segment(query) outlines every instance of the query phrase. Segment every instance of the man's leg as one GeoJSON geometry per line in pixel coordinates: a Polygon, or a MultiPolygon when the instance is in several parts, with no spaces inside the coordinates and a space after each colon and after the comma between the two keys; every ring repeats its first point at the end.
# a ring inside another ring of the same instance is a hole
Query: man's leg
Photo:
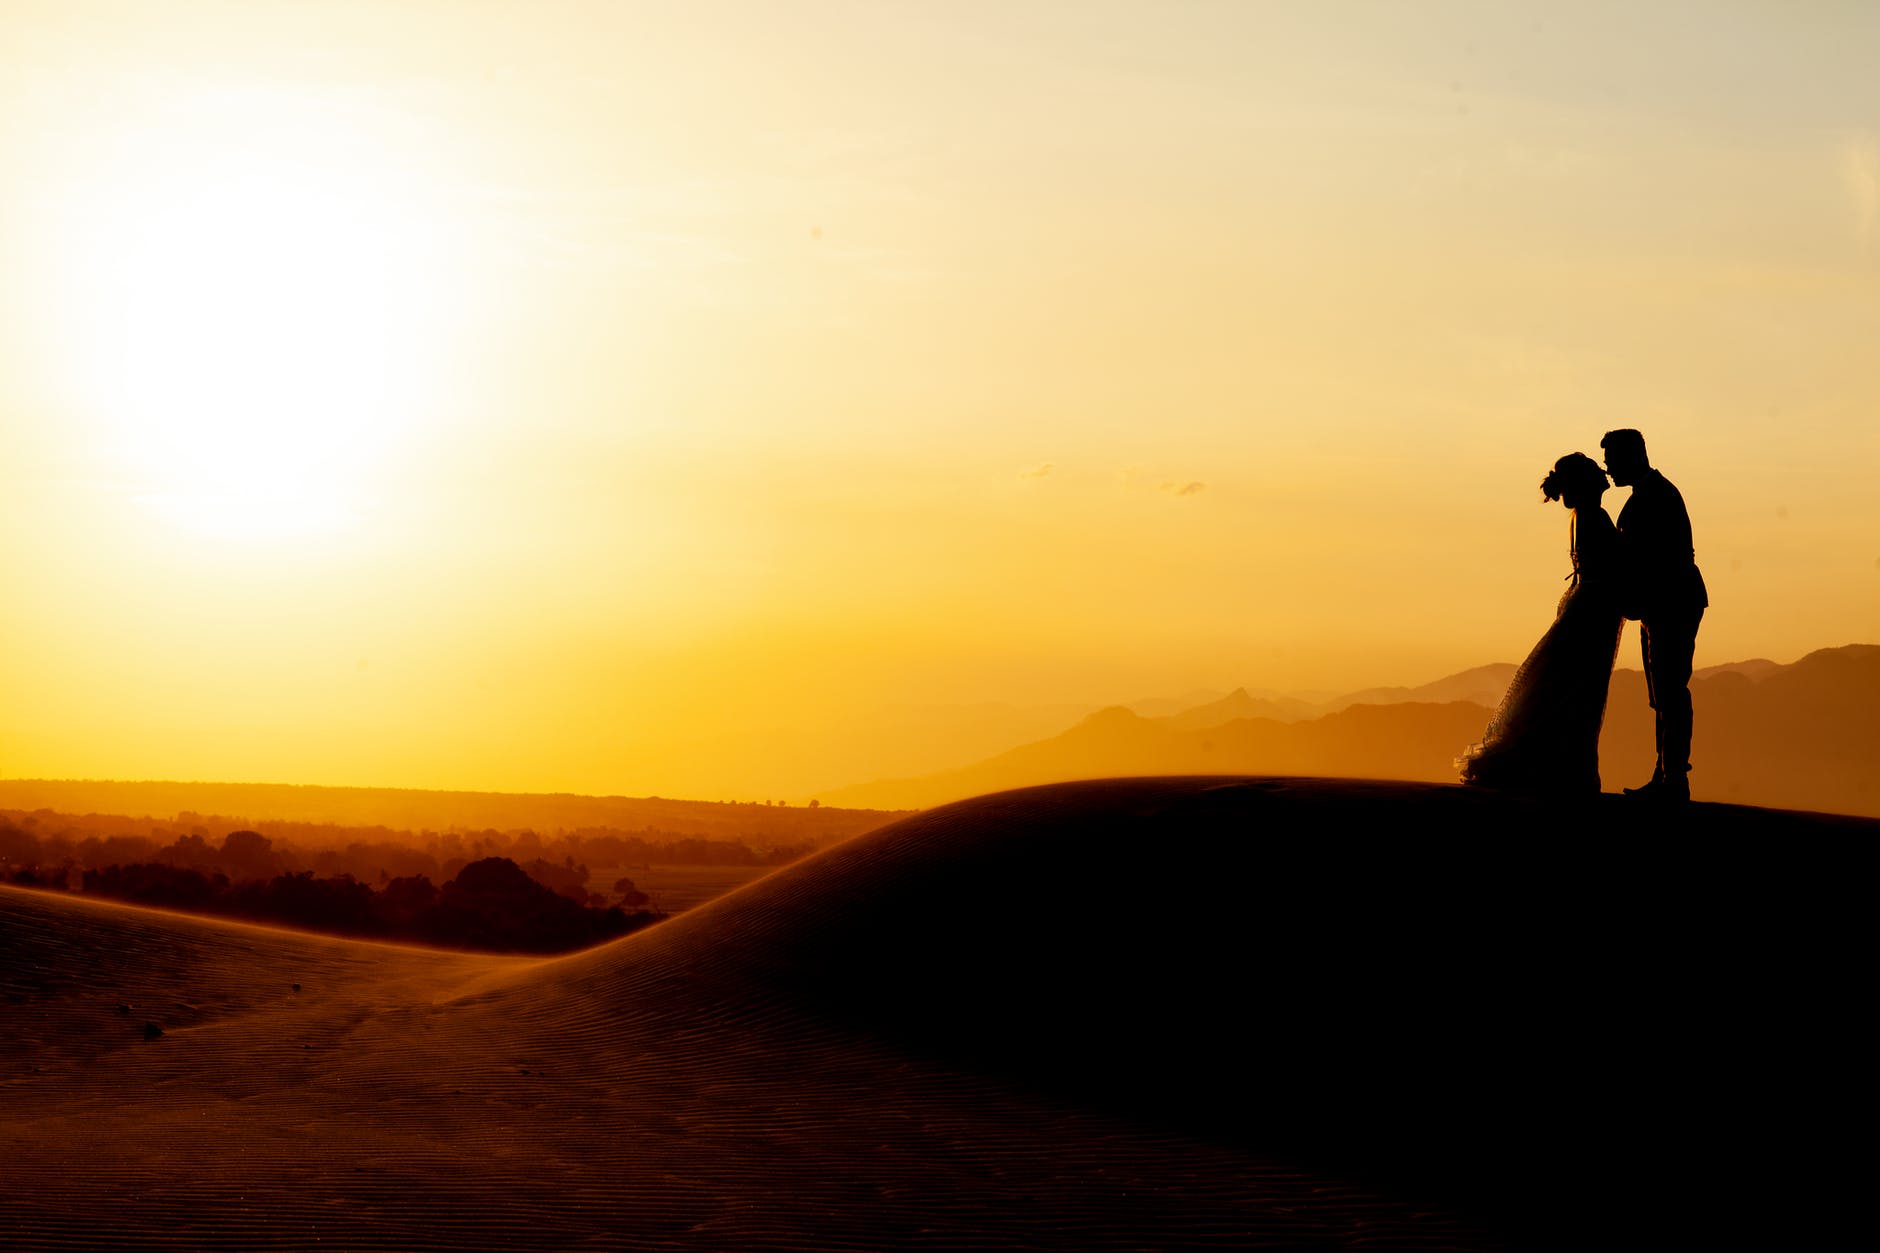
{"type": "Polygon", "coordinates": [[[1671,637],[1663,641],[1660,682],[1663,704],[1664,741],[1661,751],[1665,778],[1684,783],[1687,789],[1693,726],[1693,710],[1689,687],[1692,671],[1695,638],[1700,624],[1703,611],[1673,623],[1671,637]]]}
{"type": "Polygon", "coordinates": [[[1693,722],[1692,704],[1689,690],[1696,633],[1702,617],[1702,609],[1692,615],[1658,619],[1641,625],[1649,695],[1657,718],[1659,761],[1654,780],[1679,795],[1687,795],[1693,722]]]}
{"type": "Polygon", "coordinates": [[[1653,632],[1646,621],[1640,620],[1639,625],[1639,637],[1642,667],[1647,685],[1648,703],[1654,714],[1655,763],[1650,785],[1660,784],[1663,777],[1664,747],[1664,718],[1659,706],[1655,682],[1656,672],[1653,657],[1653,632]]]}

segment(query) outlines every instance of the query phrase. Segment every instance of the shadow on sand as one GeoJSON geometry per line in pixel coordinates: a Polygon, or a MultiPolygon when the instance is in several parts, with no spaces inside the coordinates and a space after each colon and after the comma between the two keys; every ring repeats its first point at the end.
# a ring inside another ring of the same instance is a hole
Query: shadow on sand
{"type": "Polygon", "coordinates": [[[1866,1226],[1864,1161],[1844,1155],[1873,1119],[1866,1049],[1869,860],[1880,822],[1709,805],[1682,807],[1669,824],[1613,796],[1570,808],[1457,787],[1339,780],[1204,778],[1099,781],[1006,792],[934,810],[855,838],[642,933],[551,961],[404,950],[0,888],[0,1102],[11,1112],[0,1231],[18,1249],[216,1243],[245,1247],[935,1248],[1837,1248],[1866,1226]]]}

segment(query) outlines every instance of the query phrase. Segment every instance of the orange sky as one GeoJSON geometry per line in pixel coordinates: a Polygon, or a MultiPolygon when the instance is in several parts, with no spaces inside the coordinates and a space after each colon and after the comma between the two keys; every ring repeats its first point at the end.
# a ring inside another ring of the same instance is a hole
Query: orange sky
{"type": "Polygon", "coordinates": [[[0,22],[0,515],[7,608],[0,668],[0,773],[760,796],[775,780],[740,754],[889,705],[991,700],[1098,704],[1207,687],[1353,689],[1519,658],[1546,623],[1565,571],[1565,516],[1535,489],[1551,459],[1631,424],[1689,500],[1712,600],[1699,665],[1880,639],[1880,74],[1880,12],[1864,6],[1462,4],[955,3],[11,4],[0,22]],[[750,731],[744,748],[702,765],[696,741],[750,731]]]}

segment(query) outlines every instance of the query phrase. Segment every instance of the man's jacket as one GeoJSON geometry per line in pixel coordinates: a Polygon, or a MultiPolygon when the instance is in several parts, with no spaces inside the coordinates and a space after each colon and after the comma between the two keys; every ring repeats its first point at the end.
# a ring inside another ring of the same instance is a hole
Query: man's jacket
{"type": "Polygon", "coordinates": [[[1625,577],[1624,610],[1626,617],[1646,620],[1694,616],[1708,605],[1707,589],[1695,561],[1691,524],[1681,493],[1658,471],[1652,468],[1635,483],[1617,521],[1625,577]]]}

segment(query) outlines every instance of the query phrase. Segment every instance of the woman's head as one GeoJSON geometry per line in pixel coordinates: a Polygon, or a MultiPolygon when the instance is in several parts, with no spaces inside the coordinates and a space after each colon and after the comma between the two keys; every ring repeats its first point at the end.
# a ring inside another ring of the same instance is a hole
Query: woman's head
{"type": "Polygon", "coordinates": [[[1546,501],[1562,500],[1569,508],[1596,503],[1609,485],[1605,472],[1596,461],[1582,453],[1574,452],[1560,458],[1540,486],[1546,501]]]}

